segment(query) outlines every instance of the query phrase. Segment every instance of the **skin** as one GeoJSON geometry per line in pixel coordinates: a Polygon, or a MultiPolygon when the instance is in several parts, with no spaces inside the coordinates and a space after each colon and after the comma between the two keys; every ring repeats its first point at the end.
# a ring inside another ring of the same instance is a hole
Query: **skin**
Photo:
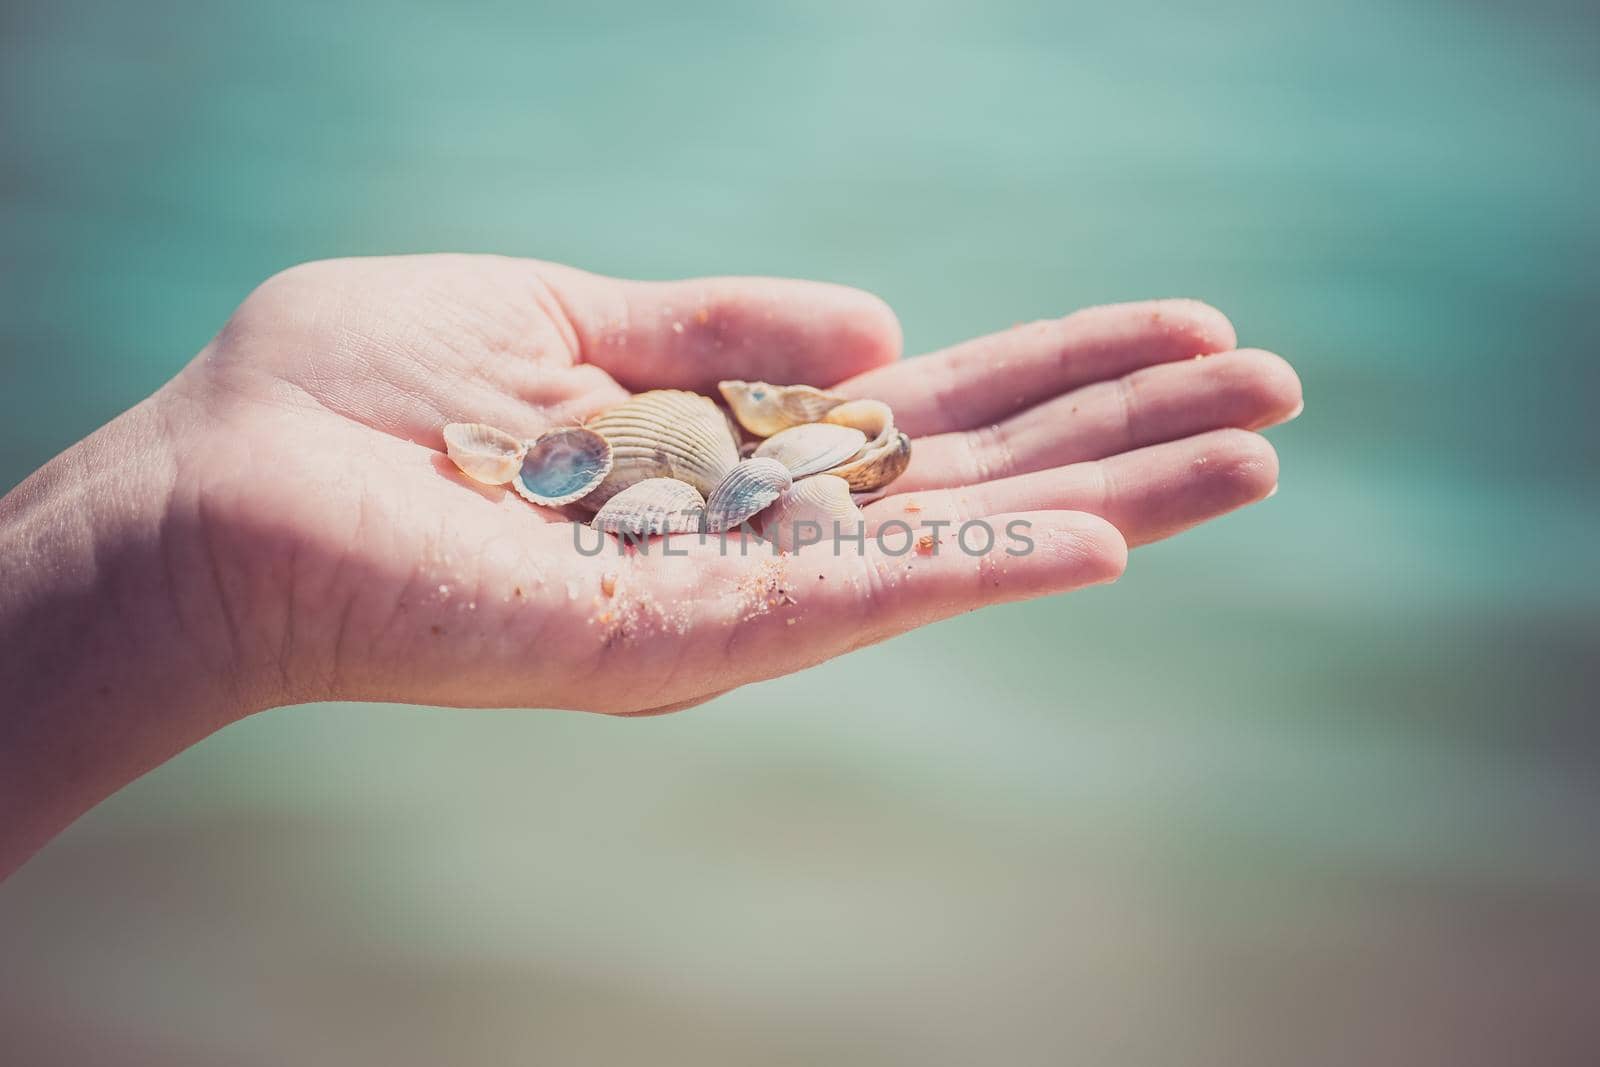
{"type": "Polygon", "coordinates": [[[317,700],[379,700],[455,706],[535,706],[643,716],[688,707],[749,682],[789,673],[959,612],[1115,580],[1130,547],[1160,539],[1269,495],[1277,485],[1277,457],[1257,431],[1298,414],[1301,386],[1289,364],[1267,352],[1239,348],[1227,318],[1199,302],[1172,300],[1103,307],[1018,327],[901,363],[899,324],[884,303],[862,291],[810,282],[740,278],[647,283],[607,279],[553,264],[493,257],[431,256],[307,263],[264,282],[198,357],[160,391],[55,459],[0,501],[0,876],[11,871],[91,805],[213,731],[259,709],[317,700]],[[1035,550],[1023,556],[954,552],[950,526],[933,554],[814,547],[786,557],[676,538],[675,550],[579,555],[568,519],[462,477],[443,454],[442,425],[481,420],[523,436],[579,420],[638,391],[671,386],[714,395],[719,378],[817,384],[888,402],[915,443],[910,470],[867,510],[870,524],[1025,520],[1035,550]]]}

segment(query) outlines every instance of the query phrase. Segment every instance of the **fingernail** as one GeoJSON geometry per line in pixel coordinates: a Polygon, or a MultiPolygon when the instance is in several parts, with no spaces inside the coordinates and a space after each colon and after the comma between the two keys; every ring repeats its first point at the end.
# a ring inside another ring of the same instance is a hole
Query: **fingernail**
{"type": "Polygon", "coordinates": [[[1298,405],[1286,416],[1284,421],[1291,421],[1299,416],[1305,410],[1305,403],[1302,397],[1298,405]]]}
{"type": "Polygon", "coordinates": [[[1269,499],[1277,494],[1279,486],[1276,482],[1273,487],[1269,491],[1262,499],[1269,499]]]}

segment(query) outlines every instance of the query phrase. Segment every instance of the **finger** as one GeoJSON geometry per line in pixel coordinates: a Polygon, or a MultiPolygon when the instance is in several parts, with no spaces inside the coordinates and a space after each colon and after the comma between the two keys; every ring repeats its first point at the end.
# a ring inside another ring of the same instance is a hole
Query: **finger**
{"type": "Polygon", "coordinates": [[[1279,356],[1259,350],[1240,350],[1199,359],[1147,367],[1120,378],[1080,388],[999,423],[979,429],[931,436],[915,441],[909,468],[893,485],[896,492],[971,484],[1091,460],[1220,428],[1261,429],[1294,417],[1302,403],[1301,385],[1293,368],[1279,356]]]}
{"type": "Polygon", "coordinates": [[[1164,300],[1085,309],[1060,319],[1036,322],[977,339],[923,357],[869,371],[836,387],[847,395],[882,399],[894,409],[898,426],[914,436],[969,429],[994,422],[1071,389],[1129,373],[1139,367],[1232,349],[1236,343],[1235,332],[1223,313],[1193,300],[1164,300]]]}
{"type": "Polygon", "coordinates": [[[878,526],[893,518],[924,525],[933,520],[959,523],[993,514],[1020,510],[1071,509],[1099,514],[1117,527],[1131,547],[1159,540],[1270,495],[1278,481],[1277,455],[1265,438],[1246,430],[1219,430],[1110,457],[955,489],[897,493],[868,506],[869,525],[878,526]]]}
{"type": "Polygon", "coordinates": [[[851,544],[843,541],[837,551],[831,541],[808,547],[794,555],[803,576],[810,562],[843,560],[844,583],[836,582],[808,608],[814,622],[851,614],[852,608],[865,612],[867,641],[853,640],[855,646],[959,612],[997,603],[1040,596],[1115,580],[1126,567],[1126,546],[1119,532],[1102,518],[1086,513],[1053,510],[989,515],[984,522],[988,530],[960,544],[936,534],[927,537],[914,523],[908,533],[869,538],[852,559],[851,544]]]}
{"type": "Polygon", "coordinates": [[[629,686],[605,709],[624,712],[673,710],[737,686],[795,671],[952,615],[990,605],[1064,592],[1116,579],[1126,565],[1127,548],[1116,528],[1097,516],[1054,511],[993,517],[993,545],[984,545],[969,537],[970,552],[950,541],[921,549],[910,539],[850,541],[813,545],[795,554],[775,555],[762,545],[741,556],[737,540],[685,548],[690,558],[671,560],[632,555],[622,562],[629,572],[617,583],[607,616],[639,620],[624,639],[600,642],[597,663],[584,674],[629,686]]]}
{"type": "Polygon", "coordinates": [[[611,279],[552,265],[545,273],[575,333],[580,358],[601,368],[629,389],[680,388],[716,395],[716,382],[729,378],[826,385],[894,361],[900,354],[901,336],[897,318],[881,299],[858,289],[818,282],[754,277],[705,278],[664,283],[611,279]]]}
{"type": "Polygon", "coordinates": [[[766,543],[677,535],[636,544],[607,543],[584,527],[548,525],[514,509],[517,502],[474,497],[454,521],[456,552],[400,546],[386,566],[407,571],[397,605],[391,582],[352,580],[359,603],[326,619],[328,691],[343,699],[383,699],[479,707],[553,706],[621,713],[674,710],[759,679],[787,673],[957,612],[1113,580],[1125,567],[1127,547],[1114,527],[1096,516],[1064,513],[994,517],[992,545],[975,539],[921,546],[905,535],[814,545],[799,553],[778,556],[766,543]]]}
{"type": "Polygon", "coordinates": [[[697,696],[657,706],[631,711],[614,712],[612,716],[620,718],[650,718],[672,714],[702,705],[727,694],[732,689],[726,689],[701,696],[697,696]]]}

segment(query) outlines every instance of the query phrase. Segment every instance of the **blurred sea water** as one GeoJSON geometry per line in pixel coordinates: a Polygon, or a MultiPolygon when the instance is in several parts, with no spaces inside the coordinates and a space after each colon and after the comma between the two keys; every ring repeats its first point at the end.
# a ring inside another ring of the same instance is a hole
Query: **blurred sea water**
{"type": "Polygon", "coordinates": [[[441,249],[532,255],[635,278],[768,272],[869,287],[898,309],[911,353],[1091,303],[1195,295],[1228,311],[1245,343],[1284,353],[1303,375],[1306,414],[1270,435],[1282,458],[1282,491],[1261,506],[1136,554],[1116,586],[968,616],[669,718],[632,723],[555,713],[318,706],[276,711],[232,727],[108,801],[0,888],[0,1061],[23,1063],[980,1063],[1389,1064],[1592,1063],[1600,1047],[1600,589],[1595,266],[1600,254],[1600,19],[1587,3],[1235,2],[1203,9],[1147,4],[542,5],[65,3],[0,8],[0,486],[6,487],[173,375],[259,280],[302,259],[441,249]]]}

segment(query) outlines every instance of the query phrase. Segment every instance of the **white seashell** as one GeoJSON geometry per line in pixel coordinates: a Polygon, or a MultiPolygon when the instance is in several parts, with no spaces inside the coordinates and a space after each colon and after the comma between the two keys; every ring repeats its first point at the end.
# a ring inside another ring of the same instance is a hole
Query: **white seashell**
{"type": "Polygon", "coordinates": [[[764,441],[754,452],[755,457],[769,457],[783,462],[796,480],[828,470],[856,457],[866,443],[866,436],[858,429],[824,423],[813,423],[783,430],[764,441]]]}
{"type": "Polygon", "coordinates": [[[762,516],[763,537],[775,542],[782,551],[794,551],[800,542],[816,543],[819,538],[825,541],[841,535],[855,537],[864,529],[865,515],[852,499],[848,482],[831,474],[821,474],[796,481],[762,516]]]}
{"type": "Polygon", "coordinates": [[[759,437],[768,437],[790,427],[819,421],[831,409],[845,402],[845,398],[807,385],[777,386],[770,383],[727,380],[718,383],[718,389],[736,418],[745,429],[759,437]]]}
{"type": "Polygon", "coordinates": [[[720,533],[735,528],[772,503],[794,483],[789,470],[778,460],[770,458],[753,458],[741,462],[733,468],[706,500],[706,528],[709,533],[720,533]]]}
{"type": "Polygon", "coordinates": [[[520,495],[537,505],[558,506],[577,501],[595,489],[612,469],[613,457],[610,444],[602,435],[583,427],[561,427],[542,433],[530,446],[512,483],[512,488],[520,495]]]}
{"type": "Polygon", "coordinates": [[[846,401],[826,413],[820,421],[832,424],[853,427],[862,431],[869,440],[875,440],[894,428],[892,409],[882,401],[867,399],[846,401]]]}
{"type": "Polygon", "coordinates": [[[521,465],[526,449],[522,442],[508,433],[482,423],[452,423],[445,426],[443,432],[447,453],[463,473],[475,480],[488,485],[503,485],[512,480],[521,465]]]}
{"type": "Polygon", "coordinates": [[[910,437],[890,426],[883,440],[872,441],[857,457],[828,471],[828,473],[844,478],[854,492],[869,492],[883,488],[903,473],[909,464],[911,453],[910,437]]]}
{"type": "Polygon", "coordinates": [[[909,464],[911,444],[909,437],[895,429],[891,408],[881,401],[865,399],[847,402],[831,410],[823,420],[828,423],[855,427],[867,435],[869,442],[855,458],[830,470],[834,474],[846,478],[855,492],[867,492],[882,488],[899,476],[909,464]]]}
{"type": "Polygon", "coordinates": [[[738,448],[725,415],[709,398],[679,390],[660,390],[643,393],[590,419],[585,425],[605,437],[612,447],[613,461],[610,473],[582,503],[597,507],[630,486],[648,478],[673,478],[690,484],[703,494],[710,493],[739,460],[738,448]]]}
{"type": "Polygon", "coordinates": [[[688,483],[673,478],[649,478],[632,484],[611,497],[597,512],[590,524],[595,529],[638,536],[700,531],[704,520],[705,502],[699,491],[688,483]]]}

